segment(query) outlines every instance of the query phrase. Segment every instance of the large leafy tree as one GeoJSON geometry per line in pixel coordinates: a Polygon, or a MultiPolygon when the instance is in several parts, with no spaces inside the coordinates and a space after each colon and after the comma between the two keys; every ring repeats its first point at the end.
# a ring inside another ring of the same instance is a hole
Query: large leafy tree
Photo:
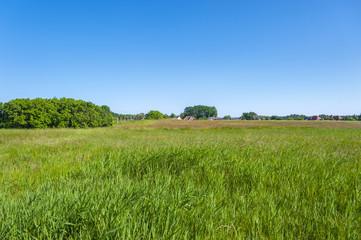
{"type": "Polygon", "coordinates": [[[213,106],[195,105],[197,106],[190,107],[186,107],[182,115],[185,116],[193,116],[197,119],[204,117],[206,118],[211,117],[217,117],[217,109],[213,106]]]}
{"type": "Polygon", "coordinates": [[[86,102],[82,100],[75,100],[70,98],[66,98],[56,99],[58,98],[48,99],[37,98],[35,99],[16,99],[0,105],[0,127],[11,128],[60,128],[64,127],[75,128],[98,127],[112,125],[112,116],[109,111],[90,102],[86,102]]]}

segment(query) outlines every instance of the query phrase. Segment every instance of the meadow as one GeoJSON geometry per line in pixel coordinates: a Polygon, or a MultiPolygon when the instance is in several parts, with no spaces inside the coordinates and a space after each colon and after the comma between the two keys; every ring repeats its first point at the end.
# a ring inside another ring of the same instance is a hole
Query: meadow
{"type": "Polygon", "coordinates": [[[89,129],[52,129],[14,130],[0,129],[0,239],[361,239],[361,124],[357,122],[251,121],[192,121],[164,121],[138,121],[109,127],[89,129]]]}

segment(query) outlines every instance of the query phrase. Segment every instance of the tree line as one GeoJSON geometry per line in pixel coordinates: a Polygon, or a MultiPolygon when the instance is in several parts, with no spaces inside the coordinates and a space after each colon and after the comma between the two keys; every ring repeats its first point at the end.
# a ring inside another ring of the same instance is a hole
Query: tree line
{"type": "Polygon", "coordinates": [[[0,128],[76,128],[99,127],[109,126],[112,125],[113,119],[109,106],[98,106],[92,103],[81,100],[77,100],[70,98],[56,98],[48,99],[38,98],[32,99],[17,99],[4,103],[0,103],[0,128]]]}
{"type": "MultiPolygon", "coordinates": [[[[303,114],[292,114],[285,116],[279,116],[275,115],[269,116],[258,115],[257,113],[253,112],[244,112],[241,116],[237,117],[231,117],[230,114],[218,119],[229,120],[288,120],[305,120],[310,117],[303,114]]],[[[192,107],[186,107],[183,112],[179,115],[182,119],[187,116],[192,116],[199,120],[206,120],[210,117],[217,117],[217,109],[214,107],[201,105],[197,105],[192,107]]],[[[152,110],[145,115],[145,119],[159,119],[174,118],[177,116],[173,113],[169,116],[160,112],[156,110],[152,110]]],[[[341,119],[347,121],[361,121],[361,114],[359,115],[340,115],[341,119]]],[[[335,120],[332,115],[321,114],[317,116],[319,116],[321,120],[335,120]]]]}
{"type": "MultiPolygon", "coordinates": [[[[213,106],[211,106],[197,105],[192,107],[190,106],[185,108],[183,112],[179,115],[182,119],[187,116],[192,116],[200,120],[208,119],[208,117],[216,117],[217,115],[217,109],[213,106]]],[[[176,115],[173,113],[169,115],[161,113],[160,111],[156,110],[151,110],[145,115],[145,119],[159,119],[176,118],[176,115]]]]}
{"type": "MultiPolygon", "coordinates": [[[[245,120],[305,120],[309,118],[311,116],[307,116],[302,114],[293,114],[285,116],[279,116],[275,115],[269,116],[265,116],[259,115],[254,112],[244,112],[240,118],[240,119],[245,120]]],[[[355,115],[344,115],[336,116],[341,117],[340,120],[351,121],[361,121],[361,115],[357,115],[353,114],[355,115]]],[[[321,114],[317,116],[322,120],[337,120],[333,117],[336,115],[331,115],[321,114]]]]}
{"type": "MultiPolygon", "coordinates": [[[[99,127],[108,126],[112,125],[113,121],[153,119],[165,119],[178,117],[173,113],[168,115],[156,110],[151,110],[146,114],[142,113],[136,114],[120,114],[112,112],[107,105],[99,106],[92,103],[81,100],[77,100],[70,98],[58,98],[47,99],[38,98],[34,99],[17,99],[4,103],[0,103],[0,128],[76,128],[99,127]]],[[[265,116],[259,115],[254,112],[245,112],[239,117],[233,118],[229,115],[216,119],[231,120],[239,119],[242,120],[304,120],[308,118],[306,115],[298,114],[293,114],[285,116],[265,116]]],[[[217,117],[217,109],[213,106],[198,105],[186,107],[183,112],[179,115],[182,119],[187,116],[192,116],[199,120],[205,120],[211,117],[217,117]]],[[[341,116],[342,120],[353,121],[361,121],[361,115],[354,115],[350,116],[341,116]]],[[[332,115],[322,114],[318,116],[323,120],[334,120],[332,115]]]]}
{"type": "Polygon", "coordinates": [[[120,114],[112,112],[111,111],[112,116],[117,120],[141,120],[145,119],[145,115],[144,113],[134,114],[120,114]]]}

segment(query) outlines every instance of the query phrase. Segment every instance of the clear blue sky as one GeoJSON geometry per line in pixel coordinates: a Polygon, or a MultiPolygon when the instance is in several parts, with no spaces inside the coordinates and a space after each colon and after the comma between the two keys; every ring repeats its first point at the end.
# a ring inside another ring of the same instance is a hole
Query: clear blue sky
{"type": "Polygon", "coordinates": [[[361,0],[312,0],[292,1],[288,0],[230,1],[165,0],[145,1],[80,1],[2,0],[0,4],[0,103],[17,98],[37,98],[68,97],[90,101],[100,105],[109,105],[113,111],[120,113],[139,113],[155,109],[165,113],[181,113],[185,107],[200,104],[216,106],[220,115],[240,116],[242,112],[251,111],[265,115],[285,115],[294,113],[313,114],[359,114],[361,110],[361,0]]]}

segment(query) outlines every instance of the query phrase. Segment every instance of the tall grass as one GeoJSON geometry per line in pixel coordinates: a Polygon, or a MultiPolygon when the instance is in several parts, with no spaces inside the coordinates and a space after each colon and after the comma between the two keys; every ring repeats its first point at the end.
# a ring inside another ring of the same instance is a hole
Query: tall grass
{"type": "Polygon", "coordinates": [[[79,130],[64,129],[34,130],[0,130],[0,239],[228,239],[233,238],[276,239],[361,239],[361,161],[361,128],[277,128],[267,127],[238,129],[234,128],[194,129],[157,129],[144,126],[131,128],[119,127],[79,130]]]}

